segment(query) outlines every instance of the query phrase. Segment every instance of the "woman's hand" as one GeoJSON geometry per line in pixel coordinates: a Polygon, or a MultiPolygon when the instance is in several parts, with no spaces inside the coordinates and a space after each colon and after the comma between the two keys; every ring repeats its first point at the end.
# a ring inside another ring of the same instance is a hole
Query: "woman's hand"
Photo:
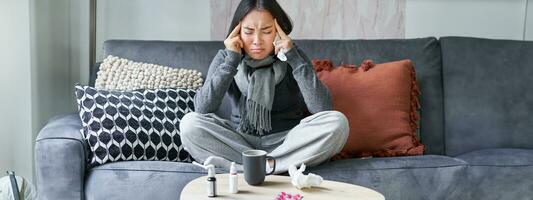
{"type": "Polygon", "coordinates": [[[276,53],[277,55],[281,48],[282,49],[286,52],[290,50],[293,47],[291,38],[287,36],[277,22],[276,18],[275,21],[275,25],[276,31],[279,37],[279,40],[275,41],[274,43],[275,51],[275,55],[276,53]]]}
{"type": "Polygon", "coordinates": [[[239,23],[230,34],[224,41],[224,44],[226,48],[232,51],[242,54],[242,50],[241,50],[244,46],[244,45],[240,37],[241,22],[239,22],[239,23]]]}

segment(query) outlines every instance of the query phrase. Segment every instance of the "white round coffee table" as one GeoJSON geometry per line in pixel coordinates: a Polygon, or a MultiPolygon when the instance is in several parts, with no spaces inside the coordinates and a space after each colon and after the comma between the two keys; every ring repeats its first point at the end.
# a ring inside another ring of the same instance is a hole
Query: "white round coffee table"
{"type": "Polygon", "coordinates": [[[384,196],[378,192],[368,188],[356,185],[333,181],[324,180],[319,187],[307,188],[300,190],[292,186],[290,177],[286,176],[271,175],[266,177],[264,183],[260,186],[251,186],[246,183],[243,177],[243,174],[239,174],[238,187],[240,191],[236,194],[230,194],[228,191],[228,174],[216,174],[217,184],[217,197],[213,198],[208,197],[206,191],[207,184],[206,180],[206,176],[200,177],[190,182],[186,185],[181,193],[180,200],[200,200],[204,199],[215,200],[223,200],[227,199],[244,200],[270,200],[274,199],[279,193],[284,192],[292,194],[299,194],[303,195],[303,200],[321,200],[325,199],[344,200],[352,199],[365,200],[385,200],[384,196]]]}

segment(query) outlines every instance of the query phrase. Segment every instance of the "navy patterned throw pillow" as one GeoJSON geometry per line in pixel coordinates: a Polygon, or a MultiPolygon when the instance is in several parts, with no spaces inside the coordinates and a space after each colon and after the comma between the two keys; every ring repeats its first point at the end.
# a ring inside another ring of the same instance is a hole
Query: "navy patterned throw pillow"
{"type": "Polygon", "coordinates": [[[82,122],[82,131],[88,143],[91,153],[89,162],[91,167],[114,161],[147,160],[192,162],[192,158],[188,152],[183,149],[180,137],[179,122],[186,113],[194,111],[193,99],[196,92],[191,89],[151,89],[132,91],[128,92],[99,90],[89,86],[76,85],[75,90],[80,118],[82,122]]]}

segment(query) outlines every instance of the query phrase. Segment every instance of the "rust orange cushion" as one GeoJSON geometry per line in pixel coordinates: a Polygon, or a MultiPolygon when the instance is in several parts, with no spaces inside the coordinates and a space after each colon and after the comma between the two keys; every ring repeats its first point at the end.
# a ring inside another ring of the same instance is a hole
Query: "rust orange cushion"
{"type": "Polygon", "coordinates": [[[374,65],[370,59],[363,62],[359,68],[354,65],[344,65],[334,68],[331,61],[314,59],[313,64],[320,80],[326,85],[332,96],[334,109],[344,113],[348,118],[350,129],[348,140],[341,153],[333,157],[334,160],[347,158],[372,156],[376,157],[422,155],[424,151],[424,145],[419,142],[416,135],[418,115],[416,110],[420,108],[418,98],[420,93],[417,85],[413,63],[409,60],[404,60],[374,65]]]}

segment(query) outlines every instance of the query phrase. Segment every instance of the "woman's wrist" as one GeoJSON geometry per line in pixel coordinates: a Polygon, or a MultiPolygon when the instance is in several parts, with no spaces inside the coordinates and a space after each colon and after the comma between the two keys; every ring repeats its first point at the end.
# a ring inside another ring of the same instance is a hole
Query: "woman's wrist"
{"type": "Polygon", "coordinates": [[[297,63],[301,60],[303,60],[300,55],[296,46],[293,43],[292,48],[288,49],[289,50],[285,52],[285,54],[287,58],[287,62],[292,63],[297,63]]]}
{"type": "Polygon", "coordinates": [[[226,54],[225,61],[228,64],[236,67],[239,63],[242,58],[243,55],[242,54],[232,50],[226,48],[225,50],[224,50],[226,54]]]}

